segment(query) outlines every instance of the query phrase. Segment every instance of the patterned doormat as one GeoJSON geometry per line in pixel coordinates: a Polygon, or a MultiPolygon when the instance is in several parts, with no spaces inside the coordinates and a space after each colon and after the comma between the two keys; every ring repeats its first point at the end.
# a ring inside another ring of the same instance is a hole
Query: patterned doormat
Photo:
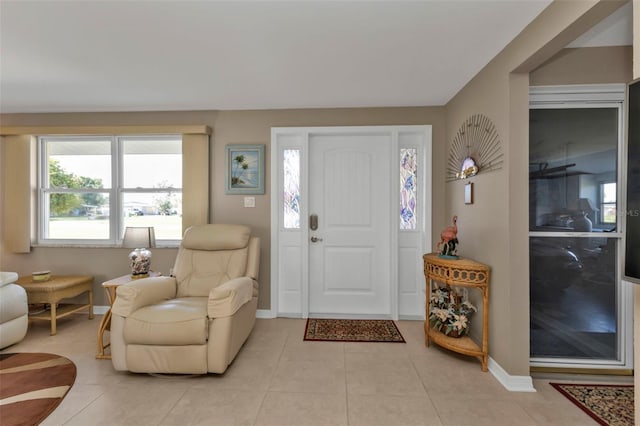
{"type": "Polygon", "coordinates": [[[634,426],[634,389],[633,385],[614,385],[580,384],[549,383],[556,389],[601,425],[608,426],[634,426]]]}
{"type": "Polygon", "coordinates": [[[405,341],[393,320],[358,320],[336,319],[313,319],[309,318],[307,322],[305,331],[304,340],[313,341],[332,341],[355,342],[380,342],[405,343],[405,341]]]}
{"type": "Polygon", "coordinates": [[[7,353],[0,355],[0,422],[3,426],[18,425],[36,425],[41,423],[60,403],[74,383],[76,376],[76,367],[69,359],[57,355],[44,353],[7,353]]]}

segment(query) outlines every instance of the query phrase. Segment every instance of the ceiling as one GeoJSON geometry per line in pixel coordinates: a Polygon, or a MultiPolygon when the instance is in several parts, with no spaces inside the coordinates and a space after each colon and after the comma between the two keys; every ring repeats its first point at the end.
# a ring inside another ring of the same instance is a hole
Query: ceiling
{"type": "Polygon", "coordinates": [[[356,1],[111,1],[35,1],[1,0],[0,11],[0,113],[29,112],[58,112],[252,109],[444,105],[505,46],[549,4],[550,0],[356,1]]]}

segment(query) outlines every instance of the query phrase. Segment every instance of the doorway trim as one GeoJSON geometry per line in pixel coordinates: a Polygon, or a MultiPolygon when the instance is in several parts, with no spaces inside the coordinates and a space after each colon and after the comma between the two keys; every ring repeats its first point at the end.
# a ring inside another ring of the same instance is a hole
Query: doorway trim
{"type": "MultiPolygon", "coordinates": [[[[271,302],[270,306],[271,316],[309,318],[309,243],[310,233],[308,228],[309,200],[307,193],[309,186],[309,142],[312,135],[354,134],[386,134],[391,136],[391,155],[389,161],[392,179],[392,192],[388,207],[391,212],[391,250],[390,269],[392,279],[390,293],[391,319],[424,319],[424,284],[422,254],[431,241],[432,169],[432,125],[411,125],[407,126],[360,126],[271,128],[270,166],[271,230],[271,302]],[[421,213],[416,222],[416,229],[411,232],[399,231],[400,161],[400,148],[406,147],[418,149],[418,208],[421,213]],[[282,152],[286,149],[300,150],[300,226],[295,229],[284,229],[282,218],[283,202],[283,170],[282,152]],[[404,255],[410,253],[410,261],[399,261],[400,251],[404,255]]],[[[346,318],[362,318],[362,316],[341,315],[346,318]]]]}

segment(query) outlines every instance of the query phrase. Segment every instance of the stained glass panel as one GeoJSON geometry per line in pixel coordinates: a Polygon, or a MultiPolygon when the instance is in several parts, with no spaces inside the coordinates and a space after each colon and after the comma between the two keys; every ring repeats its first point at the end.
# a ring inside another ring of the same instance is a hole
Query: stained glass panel
{"type": "Polygon", "coordinates": [[[416,204],[417,163],[416,159],[418,151],[414,148],[401,148],[400,151],[400,206],[400,230],[416,230],[416,204]]]}
{"type": "Polygon", "coordinates": [[[283,200],[284,216],[284,229],[300,229],[300,149],[289,149],[283,151],[284,166],[283,164],[284,176],[283,200]]]}

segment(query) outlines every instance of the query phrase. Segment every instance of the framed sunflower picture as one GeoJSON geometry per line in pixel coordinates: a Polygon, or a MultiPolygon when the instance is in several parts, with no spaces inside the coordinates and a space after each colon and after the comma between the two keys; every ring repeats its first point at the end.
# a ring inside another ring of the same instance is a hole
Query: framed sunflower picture
{"type": "Polygon", "coordinates": [[[265,194],[265,145],[226,145],[226,160],[225,187],[225,194],[265,194]]]}

